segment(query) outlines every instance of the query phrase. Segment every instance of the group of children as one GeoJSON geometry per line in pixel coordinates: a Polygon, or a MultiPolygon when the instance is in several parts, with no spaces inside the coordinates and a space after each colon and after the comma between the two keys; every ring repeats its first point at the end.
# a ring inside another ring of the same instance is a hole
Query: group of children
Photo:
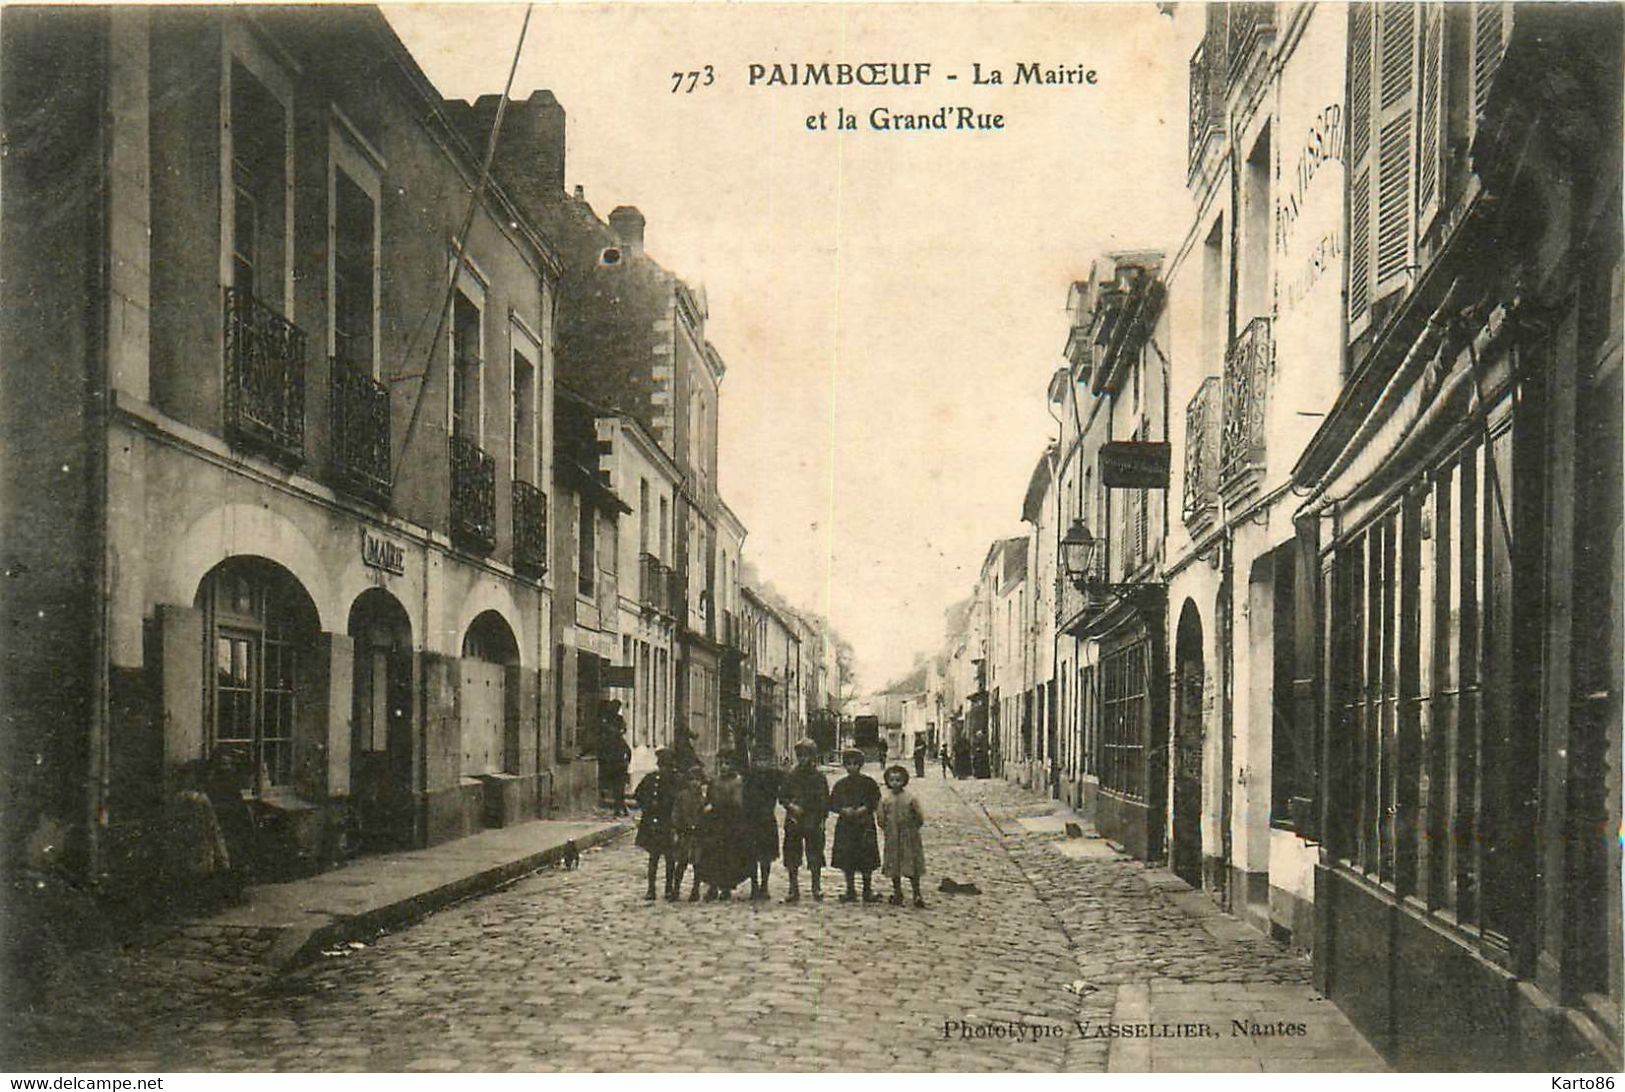
{"type": "Polygon", "coordinates": [[[861,874],[863,902],[882,901],[872,890],[872,874],[878,867],[892,880],[892,904],[903,906],[902,879],[909,879],[915,908],[926,907],[918,883],[924,871],[923,809],[908,788],[909,775],[905,767],[893,765],[884,771],[885,790],[862,772],[864,752],[849,749],[842,757],[846,775],[831,787],[816,763],[816,747],[810,740],[796,743],[796,765],[786,772],[770,765],[738,764],[730,754],[723,757],[717,777],[709,779],[700,765],[679,771],[675,753],[664,747],[656,752],[657,768],[642,779],[634,794],[642,813],[635,843],[648,853],[646,900],[656,900],[655,882],[661,859],[666,860],[665,898],[678,901],[688,869],[694,870],[689,901],[711,901],[732,899],[734,889],[749,880],[751,900],[766,899],[773,861],[781,856],[788,874],[787,904],[800,900],[799,874],[804,863],[810,872],[812,898],[820,899],[828,814],[837,815],[831,864],[844,873],[847,888],[840,901],[857,902],[857,879],[861,874]],[[786,809],[781,844],[775,805],[786,809]]]}

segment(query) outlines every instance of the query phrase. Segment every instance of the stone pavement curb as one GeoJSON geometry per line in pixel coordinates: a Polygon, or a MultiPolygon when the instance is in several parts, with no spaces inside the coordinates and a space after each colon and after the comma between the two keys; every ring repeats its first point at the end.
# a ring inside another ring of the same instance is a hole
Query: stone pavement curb
{"type": "MultiPolygon", "coordinates": [[[[515,859],[479,869],[448,882],[385,902],[359,913],[338,913],[325,923],[311,927],[283,926],[261,959],[273,973],[290,970],[314,959],[325,947],[346,943],[385,929],[407,925],[456,902],[497,889],[525,875],[561,861],[566,841],[573,840],[562,836],[515,859]]],[[[580,851],[605,844],[633,828],[631,822],[611,820],[594,830],[572,837],[580,851]]],[[[444,843],[445,848],[455,847],[456,843],[444,843]]]]}

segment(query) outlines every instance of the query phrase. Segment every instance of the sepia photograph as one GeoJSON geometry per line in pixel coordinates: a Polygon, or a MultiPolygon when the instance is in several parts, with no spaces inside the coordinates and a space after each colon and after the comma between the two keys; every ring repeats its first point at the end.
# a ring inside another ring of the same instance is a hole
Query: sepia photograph
{"type": "Polygon", "coordinates": [[[158,1092],[169,1074],[1138,1074],[1524,1074],[1558,1089],[1610,1089],[1625,1063],[1622,722],[1625,687],[1625,81],[1625,4],[1459,0],[979,3],[3,4],[0,10],[0,1066],[13,1087],[158,1092]]]}

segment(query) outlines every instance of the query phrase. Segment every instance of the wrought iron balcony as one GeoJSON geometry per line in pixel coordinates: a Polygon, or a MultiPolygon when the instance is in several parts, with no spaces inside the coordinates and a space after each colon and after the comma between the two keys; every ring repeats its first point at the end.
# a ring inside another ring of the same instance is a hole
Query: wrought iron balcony
{"type": "Polygon", "coordinates": [[[1224,126],[1224,86],[1223,39],[1210,30],[1189,61],[1189,119],[1188,164],[1193,171],[1201,160],[1209,137],[1220,133],[1224,126]]]}
{"type": "Polygon", "coordinates": [[[1265,458],[1265,402],[1272,361],[1272,345],[1270,319],[1261,316],[1253,319],[1231,345],[1225,361],[1223,416],[1219,489],[1227,494],[1243,490],[1255,484],[1265,458]]]}
{"type": "Polygon", "coordinates": [[[304,460],[305,333],[248,292],[228,287],[225,294],[225,425],[230,441],[256,448],[278,461],[296,465],[304,460]]]}
{"type": "Polygon", "coordinates": [[[457,545],[477,553],[489,553],[495,545],[495,460],[466,437],[454,434],[449,439],[451,474],[451,536],[457,545]]]}
{"type": "Polygon", "coordinates": [[[688,604],[688,584],[686,571],[671,567],[667,567],[667,576],[670,613],[673,618],[686,623],[688,604]]]}
{"type": "Polygon", "coordinates": [[[533,484],[515,480],[512,484],[513,502],[513,568],[521,574],[532,577],[542,577],[547,571],[548,511],[546,494],[533,484]]]}
{"type": "Polygon", "coordinates": [[[1212,520],[1217,508],[1221,406],[1219,400],[1220,382],[1217,377],[1207,377],[1198,388],[1187,408],[1183,503],[1182,513],[1185,523],[1194,530],[1212,520]]]}
{"type": "Polygon", "coordinates": [[[1225,4],[1228,27],[1228,79],[1232,84],[1244,74],[1248,64],[1259,51],[1262,45],[1272,38],[1275,28],[1275,4],[1266,0],[1255,2],[1250,1],[1225,4]]]}
{"type": "Polygon", "coordinates": [[[332,452],[334,485],[353,495],[381,506],[387,506],[391,493],[391,460],[390,403],[388,389],[361,368],[337,358],[330,359],[330,399],[332,423],[332,452]]]}
{"type": "Polygon", "coordinates": [[[748,652],[745,627],[743,618],[739,613],[725,610],[722,614],[723,621],[722,636],[723,643],[730,648],[743,652],[748,652]]]}
{"type": "Polygon", "coordinates": [[[670,616],[674,613],[672,602],[672,570],[653,555],[644,552],[640,555],[639,576],[639,602],[646,610],[670,616]]]}

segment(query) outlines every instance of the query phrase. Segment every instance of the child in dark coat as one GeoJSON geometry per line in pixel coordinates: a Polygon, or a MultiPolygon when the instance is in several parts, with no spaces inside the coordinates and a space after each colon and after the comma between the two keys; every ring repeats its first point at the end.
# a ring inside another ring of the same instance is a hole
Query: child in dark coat
{"type": "Polygon", "coordinates": [[[749,846],[747,842],[744,815],[743,783],[731,756],[721,759],[721,771],[711,785],[701,825],[701,875],[707,886],[705,901],[730,900],[734,888],[747,879],[752,871],[749,846]]]}
{"type": "Polygon", "coordinates": [[[848,774],[835,784],[830,793],[829,810],[837,815],[832,858],[832,864],[846,875],[846,891],[841,897],[842,902],[855,902],[857,897],[854,888],[855,875],[861,871],[863,878],[863,902],[879,902],[882,897],[872,892],[872,873],[881,864],[874,816],[880,803],[880,788],[876,782],[862,773],[864,755],[860,750],[850,749],[843,754],[843,764],[848,774]]]}
{"type": "Polygon", "coordinates": [[[648,853],[646,900],[656,900],[655,879],[661,857],[666,861],[665,892],[671,898],[676,877],[674,873],[674,845],[672,835],[672,815],[677,786],[673,752],[664,747],[656,751],[657,768],[642,779],[636,789],[635,795],[641,814],[635,844],[648,853]]]}
{"type": "Polygon", "coordinates": [[[701,876],[700,829],[705,805],[706,779],[703,766],[695,764],[680,782],[674,800],[672,821],[676,877],[666,898],[675,902],[680,896],[685,873],[692,865],[694,878],[690,901],[698,901],[700,897],[701,876]]]}
{"type": "Polygon", "coordinates": [[[777,768],[766,763],[749,765],[743,776],[744,823],[751,864],[751,900],[769,899],[768,884],[773,862],[779,853],[778,830],[775,809],[784,774],[777,768]]]}
{"type": "Polygon", "coordinates": [[[783,858],[788,874],[789,891],[785,901],[793,904],[800,899],[798,872],[804,860],[810,870],[812,898],[822,900],[821,873],[825,859],[825,826],[829,810],[829,784],[816,763],[816,746],[811,740],[803,739],[795,744],[796,766],[784,777],[779,799],[785,808],[783,858]]]}

